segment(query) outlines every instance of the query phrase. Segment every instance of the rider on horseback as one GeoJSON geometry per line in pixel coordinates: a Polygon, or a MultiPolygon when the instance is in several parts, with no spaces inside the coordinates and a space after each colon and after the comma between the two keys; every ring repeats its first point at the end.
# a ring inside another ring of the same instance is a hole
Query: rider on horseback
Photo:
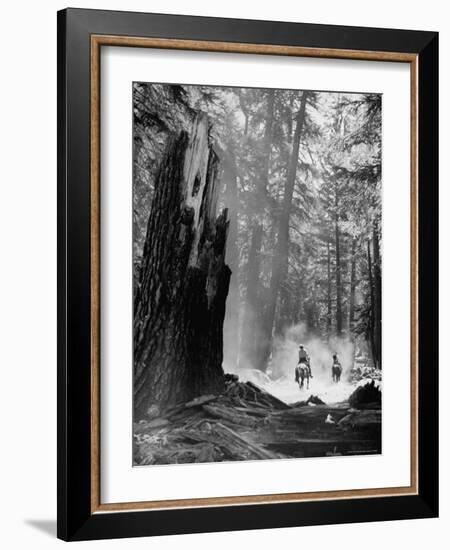
{"type": "Polygon", "coordinates": [[[333,353],[333,360],[332,367],[331,372],[332,370],[332,377],[333,381],[338,382],[339,382],[341,377],[342,371],[342,366],[338,358],[338,357],[337,353],[333,353]]]}
{"type": "Polygon", "coordinates": [[[310,357],[307,351],[304,347],[303,345],[299,345],[299,355],[298,364],[306,364],[307,367],[309,371],[309,374],[310,378],[313,378],[312,372],[311,370],[310,357]]]}

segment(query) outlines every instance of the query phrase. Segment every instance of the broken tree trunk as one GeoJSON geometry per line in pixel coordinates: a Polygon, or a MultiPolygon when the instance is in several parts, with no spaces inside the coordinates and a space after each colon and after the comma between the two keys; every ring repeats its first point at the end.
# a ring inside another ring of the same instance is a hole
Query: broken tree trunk
{"type": "Polygon", "coordinates": [[[201,394],[220,391],[223,386],[223,322],[231,272],[224,260],[228,226],[226,209],[216,218],[218,158],[209,144],[209,127],[206,115],[196,117],[190,137],[185,131],[169,139],[156,181],[144,248],[139,288],[134,313],[134,406],[135,420],[144,417],[149,407],[154,404],[163,409],[201,394]]]}

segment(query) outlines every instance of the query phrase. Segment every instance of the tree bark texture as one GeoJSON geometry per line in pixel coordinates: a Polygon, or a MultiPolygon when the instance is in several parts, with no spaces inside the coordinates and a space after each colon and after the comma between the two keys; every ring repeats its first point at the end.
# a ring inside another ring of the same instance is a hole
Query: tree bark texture
{"type": "Polygon", "coordinates": [[[134,406],[135,420],[144,417],[149,407],[155,405],[162,409],[204,393],[220,391],[223,384],[223,321],[231,271],[225,263],[225,254],[228,226],[226,208],[216,217],[218,189],[217,180],[218,158],[209,144],[209,124],[206,115],[196,117],[190,137],[185,131],[169,139],[156,181],[155,190],[148,223],[139,285],[134,315],[134,406]]]}

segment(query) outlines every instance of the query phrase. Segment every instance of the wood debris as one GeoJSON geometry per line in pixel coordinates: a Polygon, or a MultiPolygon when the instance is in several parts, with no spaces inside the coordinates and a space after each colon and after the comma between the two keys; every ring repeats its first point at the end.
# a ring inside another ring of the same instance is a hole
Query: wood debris
{"type": "Polygon", "coordinates": [[[310,456],[333,456],[349,454],[381,453],[381,410],[357,410],[344,403],[337,406],[328,406],[312,395],[308,401],[288,405],[252,382],[242,382],[233,374],[226,378],[224,393],[217,395],[201,395],[186,403],[181,403],[167,410],[158,417],[136,423],[134,427],[134,465],[169,464],[196,462],[200,463],[243,460],[270,459],[310,456]],[[305,406],[313,402],[315,407],[305,406]],[[333,422],[326,420],[332,418],[333,422]]]}

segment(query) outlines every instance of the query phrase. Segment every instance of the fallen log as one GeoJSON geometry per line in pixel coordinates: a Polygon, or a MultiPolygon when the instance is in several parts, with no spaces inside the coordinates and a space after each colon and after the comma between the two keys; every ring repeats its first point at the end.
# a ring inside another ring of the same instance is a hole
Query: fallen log
{"type": "Polygon", "coordinates": [[[379,426],[381,429],[381,410],[378,409],[374,410],[363,410],[351,413],[343,417],[339,422],[339,426],[347,426],[349,425],[353,427],[364,428],[371,428],[379,426]]]}
{"type": "Polygon", "coordinates": [[[227,440],[250,450],[257,458],[264,459],[276,459],[280,458],[280,455],[274,452],[264,448],[244,438],[229,427],[224,425],[218,422],[215,426],[215,430],[227,440]]]}
{"type": "Polygon", "coordinates": [[[269,406],[273,406],[274,408],[288,410],[286,409],[290,409],[290,406],[276,397],[257,385],[249,381],[245,383],[258,394],[258,400],[261,404],[261,401],[266,402],[269,406]]]}
{"type": "Polygon", "coordinates": [[[146,433],[150,430],[161,428],[166,426],[170,424],[170,421],[164,418],[158,418],[148,421],[143,421],[134,424],[134,434],[142,434],[146,433]]]}
{"type": "Polygon", "coordinates": [[[234,407],[234,410],[241,412],[243,412],[249,415],[252,415],[260,417],[266,417],[272,414],[272,411],[265,409],[257,407],[251,408],[247,406],[248,407],[234,407]]]}
{"type": "Polygon", "coordinates": [[[190,408],[203,405],[204,404],[214,401],[217,399],[217,395],[204,395],[195,398],[184,405],[185,408],[190,408]]]}
{"type": "Polygon", "coordinates": [[[244,414],[236,414],[233,409],[228,409],[217,406],[207,405],[203,405],[203,410],[210,415],[215,418],[223,419],[235,424],[251,427],[255,427],[257,424],[256,420],[244,414]]]}

